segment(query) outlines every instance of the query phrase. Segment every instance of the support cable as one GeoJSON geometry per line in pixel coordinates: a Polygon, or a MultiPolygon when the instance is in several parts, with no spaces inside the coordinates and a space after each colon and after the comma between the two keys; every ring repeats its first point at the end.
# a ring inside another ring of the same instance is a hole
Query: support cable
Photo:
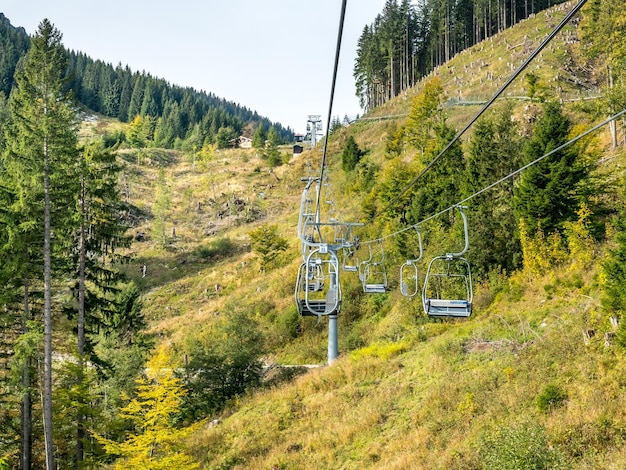
{"type": "Polygon", "coordinates": [[[321,163],[320,175],[319,179],[320,183],[317,190],[316,220],[319,220],[322,182],[324,181],[324,172],[326,159],[327,147],[330,131],[330,125],[337,75],[342,38],[345,16],[347,0],[343,0],[342,3],[336,48],[334,67],[330,96],[326,130],[326,137],[325,137],[321,163]]]}
{"type": "Polygon", "coordinates": [[[425,168],[407,184],[407,186],[397,195],[380,211],[376,213],[370,218],[370,222],[389,209],[420,179],[452,146],[471,126],[495,101],[505,90],[521,73],[528,65],[546,46],[580,9],[588,0],[580,0],[565,17],[543,41],[538,47],[522,64],[494,95],[460,132],[457,133],[453,138],[425,168]]]}
{"type": "Polygon", "coordinates": [[[626,114],[626,109],[625,109],[605,120],[567,142],[525,165],[506,176],[492,183],[460,201],[416,223],[392,233],[372,240],[360,241],[361,245],[376,243],[380,242],[398,235],[406,231],[415,229],[421,225],[446,213],[478,196],[509,179],[517,175],[528,168],[536,164],[572,144],[616,119],[626,114]]]}

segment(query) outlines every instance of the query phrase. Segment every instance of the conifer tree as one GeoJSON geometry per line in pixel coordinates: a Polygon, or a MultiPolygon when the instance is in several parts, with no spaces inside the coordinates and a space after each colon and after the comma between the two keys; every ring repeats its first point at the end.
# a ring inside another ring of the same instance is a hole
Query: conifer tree
{"type": "Polygon", "coordinates": [[[359,147],[356,141],[352,135],[350,135],[347,140],[341,155],[342,161],[342,169],[345,171],[349,171],[353,170],[360,161],[364,153],[359,147]]]}
{"type": "MultiPolygon", "coordinates": [[[[513,180],[510,179],[473,199],[470,205],[468,216],[477,223],[470,224],[471,257],[476,273],[484,275],[493,269],[501,269],[510,273],[517,267],[521,250],[518,237],[515,232],[515,216],[511,202],[513,195],[513,180]]],[[[519,150],[521,144],[516,124],[511,118],[512,106],[506,106],[490,116],[477,121],[469,146],[469,151],[466,157],[466,167],[463,189],[466,197],[508,175],[522,165],[522,157],[519,150]]]]}
{"type": "MultiPolygon", "coordinates": [[[[119,261],[123,258],[116,252],[119,248],[129,246],[130,240],[124,234],[126,228],[119,218],[120,210],[120,199],[117,186],[117,180],[121,167],[116,164],[115,155],[103,149],[101,143],[92,143],[83,148],[80,156],[79,177],[79,190],[76,195],[76,218],[79,226],[68,257],[72,260],[70,275],[76,280],[73,289],[77,318],[77,344],[78,348],[77,379],[80,387],[84,379],[85,354],[93,353],[93,345],[87,344],[86,332],[100,327],[103,323],[103,319],[98,317],[98,312],[112,311],[110,294],[121,277],[117,272],[107,267],[111,261],[119,261]]],[[[85,405],[79,396],[80,405],[77,411],[77,431],[76,452],[77,468],[81,468],[83,457],[83,440],[85,436],[83,421],[83,411],[85,405]]]]}
{"type": "MultiPolygon", "coordinates": [[[[514,192],[514,204],[518,221],[524,221],[530,236],[534,235],[539,228],[548,235],[557,231],[562,232],[565,222],[576,220],[581,196],[580,186],[586,174],[585,168],[579,160],[576,148],[566,147],[527,169],[522,174],[514,192]]],[[[560,104],[553,102],[544,103],[543,114],[537,121],[533,130],[533,135],[523,148],[524,163],[529,163],[557,148],[568,141],[571,127],[570,121],[563,113],[560,104]]]]}
{"type": "Polygon", "coordinates": [[[267,137],[262,121],[258,126],[253,136],[252,145],[255,149],[262,149],[265,145],[265,141],[267,137]]]}
{"type": "Polygon", "coordinates": [[[621,319],[618,333],[618,340],[622,347],[626,347],[626,321],[624,321],[624,316],[626,312],[626,291],[624,287],[626,284],[626,192],[622,191],[620,203],[620,208],[617,215],[614,220],[614,246],[609,250],[608,255],[602,264],[604,275],[604,282],[601,284],[602,288],[602,296],[601,301],[603,309],[610,315],[619,317],[621,319]]]}
{"type": "Polygon", "coordinates": [[[46,19],[40,23],[22,67],[15,75],[16,87],[9,98],[13,121],[9,130],[10,142],[5,162],[11,190],[14,196],[12,210],[20,220],[20,225],[35,239],[39,236],[41,250],[32,250],[31,245],[22,245],[39,271],[43,279],[44,357],[43,410],[46,462],[47,468],[54,468],[52,401],[52,286],[53,250],[60,250],[71,227],[71,198],[75,189],[71,183],[74,179],[77,136],[77,117],[71,97],[67,92],[67,81],[64,75],[67,69],[67,57],[61,41],[62,34],[46,19]]]}

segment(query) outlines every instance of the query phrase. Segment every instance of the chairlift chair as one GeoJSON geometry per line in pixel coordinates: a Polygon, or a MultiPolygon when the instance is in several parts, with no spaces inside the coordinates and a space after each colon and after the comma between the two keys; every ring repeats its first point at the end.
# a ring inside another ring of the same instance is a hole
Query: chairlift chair
{"type": "Polygon", "coordinates": [[[379,241],[380,249],[380,259],[374,259],[372,249],[372,245],[368,243],[369,253],[369,259],[363,262],[359,265],[361,269],[359,271],[363,287],[364,293],[385,293],[387,290],[387,279],[386,270],[384,264],[384,250],[381,241],[379,241]]]}
{"type": "Polygon", "coordinates": [[[299,268],[295,292],[295,298],[298,311],[302,316],[323,316],[338,312],[341,304],[341,292],[338,280],[339,261],[333,250],[322,254],[318,247],[310,253],[299,268]]]}
{"type": "Polygon", "coordinates": [[[413,298],[419,292],[419,274],[417,264],[422,258],[423,254],[422,240],[421,233],[416,225],[415,229],[417,233],[419,246],[419,256],[415,259],[409,259],[400,267],[400,287],[401,293],[404,297],[413,298]]]}
{"type": "Polygon", "coordinates": [[[358,260],[355,256],[355,251],[350,247],[345,247],[345,245],[342,249],[342,267],[343,271],[348,272],[358,272],[358,260]],[[351,259],[355,259],[353,262],[348,261],[351,259]]]}
{"type": "Polygon", "coordinates": [[[473,290],[470,264],[463,256],[468,251],[469,243],[467,219],[462,206],[456,206],[463,218],[465,244],[463,250],[457,253],[448,253],[442,256],[437,256],[430,261],[424,282],[422,293],[423,308],[426,314],[433,317],[455,317],[466,318],[470,316],[472,312],[473,290]],[[461,291],[465,295],[458,295],[461,291]]]}

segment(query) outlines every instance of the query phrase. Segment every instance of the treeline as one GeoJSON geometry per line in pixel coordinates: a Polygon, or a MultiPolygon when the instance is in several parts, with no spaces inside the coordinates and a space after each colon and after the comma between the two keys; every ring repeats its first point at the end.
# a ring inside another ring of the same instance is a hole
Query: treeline
{"type": "Polygon", "coordinates": [[[359,39],[354,74],[357,95],[363,108],[367,110],[380,105],[412,86],[436,67],[451,59],[454,55],[544,9],[563,2],[565,0],[420,0],[414,3],[407,0],[387,0],[384,8],[372,24],[365,27],[359,39]]]}
{"type": "MultiPolygon", "coordinates": [[[[267,129],[274,127],[281,142],[292,142],[294,135],[292,130],[270,120],[249,109],[206,92],[187,87],[180,87],[144,72],[133,72],[128,66],[124,67],[120,64],[114,66],[99,60],[95,60],[80,52],[68,51],[68,76],[72,77],[68,85],[74,91],[77,101],[91,111],[126,122],[132,122],[137,116],[150,123],[147,133],[153,145],[168,148],[185,146],[190,149],[201,148],[206,144],[217,144],[221,148],[241,135],[248,126],[253,130],[262,124],[267,129]]],[[[24,29],[13,27],[5,16],[0,13],[0,42],[4,53],[0,57],[0,89],[7,97],[14,85],[13,76],[17,62],[28,51],[29,39],[24,29]]]]}

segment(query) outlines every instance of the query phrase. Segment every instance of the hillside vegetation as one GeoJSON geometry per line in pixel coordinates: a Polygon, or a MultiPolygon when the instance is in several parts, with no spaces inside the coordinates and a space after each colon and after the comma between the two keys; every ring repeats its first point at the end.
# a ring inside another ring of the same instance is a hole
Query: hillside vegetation
{"type": "MultiPolygon", "coordinates": [[[[99,254],[105,266],[119,270],[111,317],[90,319],[87,335],[95,350],[76,353],[74,317],[55,312],[55,459],[68,468],[75,468],[76,408],[86,430],[84,467],[101,468],[181,468],[232,469],[434,469],[614,469],[626,467],[626,328],[623,321],[626,239],[623,168],[626,164],[623,122],[602,129],[482,195],[475,194],[489,184],[623,109],[623,50],[607,50],[588,39],[615,3],[595,0],[550,45],[476,124],[422,178],[418,176],[572,7],[569,1],[533,16],[461,52],[413,86],[348,126],[335,126],[329,138],[321,207],[321,218],[364,223],[355,232],[361,243],[353,262],[368,258],[368,245],[384,248],[388,288],[385,294],[365,294],[358,273],[340,272],[343,299],[338,321],[340,358],[327,365],[328,321],[299,315],[293,296],[303,251],[296,232],[305,178],[320,176],[322,144],[299,156],[270,140],[265,148],[222,149],[217,146],[162,148],[133,141],[138,126],[98,115],[82,121],[79,136],[84,143],[102,135],[124,169],[119,174],[120,213],[133,243],[114,246],[116,258],[99,254]],[[418,266],[420,287],[430,258],[462,249],[464,230],[453,205],[466,198],[474,292],[472,316],[466,320],[427,318],[419,295],[408,299],[400,293],[400,265],[418,255],[417,226],[424,238],[424,256],[418,266]],[[606,89],[607,73],[613,73],[615,88],[606,89]],[[74,372],[74,356],[86,372],[74,372]]],[[[0,468],[17,461],[17,440],[8,428],[0,433],[0,468]]],[[[8,387],[2,423],[18,423],[22,396],[8,387]]],[[[43,468],[43,429],[35,425],[34,467],[43,468]]],[[[623,11],[617,7],[611,38],[623,38],[623,11]]],[[[20,349],[41,338],[41,328],[26,335],[20,349]]],[[[15,383],[14,373],[3,367],[2,383],[15,383]]],[[[44,414],[34,399],[34,422],[44,414]]],[[[78,303],[69,295],[59,305],[78,303]]]]}
{"type": "MultiPolygon", "coordinates": [[[[420,300],[407,300],[399,294],[398,275],[403,258],[398,247],[389,246],[390,293],[365,296],[356,275],[342,274],[344,300],[339,322],[340,359],[330,367],[315,368],[284,383],[285,377],[300,373],[302,369],[269,369],[266,389],[232,400],[222,412],[207,417],[207,423],[190,438],[189,449],[204,468],[619,468],[626,465],[623,374],[626,363],[608,315],[600,303],[604,273],[601,266],[613,243],[610,231],[593,241],[587,236],[584,249],[568,248],[538,270],[528,262],[512,274],[491,272],[478,278],[473,316],[467,321],[433,321],[424,317],[420,300]]],[[[235,311],[245,310],[264,335],[266,364],[297,365],[326,363],[326,322],[297,316],[292,293],[301,256],[295,232],[306,164],[319,165],[319,148],[293,160],[271,172],[252,150],[220,151],[205,169],[176,154],[165,167],[173,199],[167,224],[176,227],[176,238],[169,238],[166,250],[157,250],[151,241],[132,245],[138,256],[128,272],[145,291],[145,305],[153,330],[169,341],[179,357],[187,353],[190,338],[212,338],[211,331],[235,311]],[[271,268],[261,272],[247,234],[259,224],[276,224],[290,246],[278,256],[271,268]],[[244,200],[246,209],[235,213],[227,201],[244,200]],[[259,220],[249,221],[241,213],[254,208],[259,220]],[[146,263],[149,275],[140,278],[140,265],[146,263]],[[229,206],[232,213],[220,218],[217,213],[229,206]],[[220,245],[231,247],[224,254],[220,245]]],[[[379,183],[390,160],[386,153],[390,136],[405,122],[413,100],[431,78],[438,76],[449,100],[445,109],[451,126],[460,127],[479,109],[475,102],[487,100],[571,4],[540,14],[461,53],[406,93],[367,114],[364,119],[334,133],[329,143],[330,179],[342,220],[366,220],[360,209],[365,193],[355,193],[353,176],[341,170],[341,152],[348,136],[355,137],[368,162],[380,166],[379,183]]],[[[597,96],[597,77],[579,60],[576,28],[568,27],[533,66],[545,97],[562,97],[569,113],[584,127],[596,118],[582,98],[597,96]]],[[[607,128],[593,138],[600,164],[596,173],[609,182],[621,179],[624,151],[611,148],[607,128]]],[[[512,101],[518,119],[535,106],[528,98],[528,83],[520,77],[501,101],[512,101]]],[[[139,194],[149,194],[158,169],[139,163],[134,184],[147,186],[139,194]]],[[[453,233],[426,247],[427,258],[457,247],[461,241],[453,233]]],[[[362,239],[392,232],[398,226],[384,216],[377,224],[366,224],[362,239]]],[[[414,152],[407,144],[402,153],[405,162],[414,152]]],[[[150,233],[150,219],[137,228],[150,233]]],[[[480,226],[483,221],[470,218],[470,226],[480,226]]]]}

